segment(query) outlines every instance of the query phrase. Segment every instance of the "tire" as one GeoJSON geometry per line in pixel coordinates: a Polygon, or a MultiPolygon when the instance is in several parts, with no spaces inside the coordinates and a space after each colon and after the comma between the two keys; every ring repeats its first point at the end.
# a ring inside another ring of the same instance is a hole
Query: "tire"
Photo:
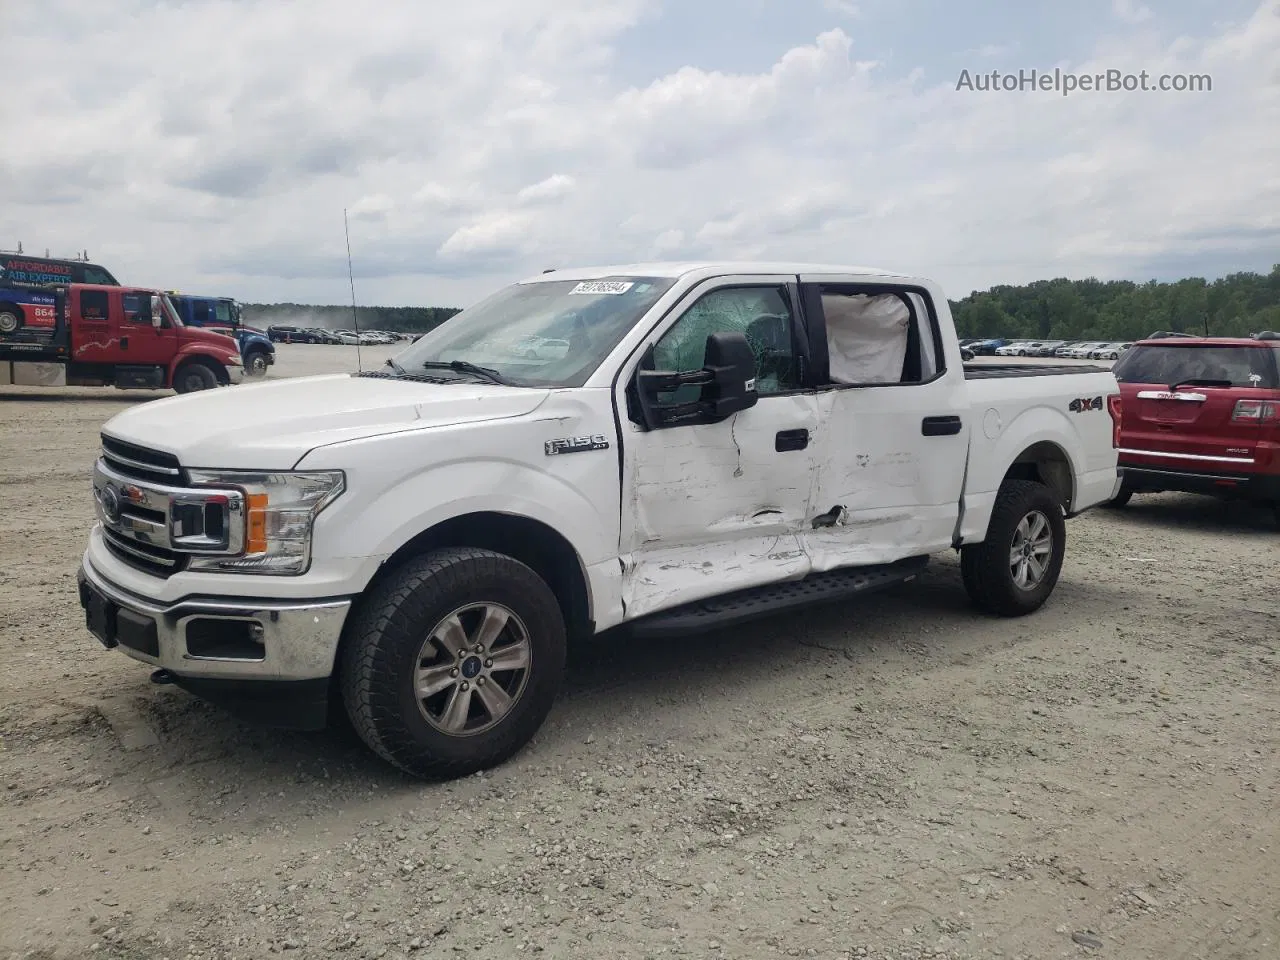
{"type": "Polygon", "coordinates": [[[1116,495],[1105,503],[1106,507],[1114,509],[1122,509],[1128,504],[1134,492],[1132,488],[1123,483],[1116,495]]]}
{"type": "Polygon", "coordinates": [[[502,763],[531,741],[552,707],[563,678],[567,647],[566,628],[556,595],[532,569],[507,555],[471,547],[435,550],[410,560],[367,594],[349,622],[340,657],[340,687],[349,718],[359,737],[380,757],[410,774],[425,779],[453,779],[502,763]],[[491,614],[504,618],[497,636],[509,662],[526,664],[506,671],[490,670],[493,660],[482,659],[473,648],[477,640],[485,647],[484,624],[491,614]],[[504,712],[493,710],[488,697],[496,688],[513,699],[504,712]],[[417,673],[436,690],[419,700],[417,673]],[[451,716],[452,708],[465,703],[464,710],[451,716]]]}
{"type": "Polygon", "coordinates": [[[218,380],[214,371],[204,363],[197,361],[191,361],[180,367],[174,375],[173,388],[179,395],[201,390],[217,388],[218,380]]]}
{"type": "Polygon", "coordinates": [[[961,564],[964,585],[971,600],[980,610],[1006,617],[1024,616],[1040,608],[1052,593],[1058,579],[1065,554],[1066,528],[1061,505],[1049,487],[1041,483],[1022,480],[1005,480],[1001,487],[989,522],[986,539],[981,543],[961,547],[961,564]],[[1022,564],[1019,573],[1029,573],[1030,585],[1020,585],[1015,578],[1015,563],[1010,556],[1022,543],[1031,542],[1031,552],[1044,543],[1037,531],[1042,522],[1042,530],[1048,534],[1047,555],[1041,555],[1041,575],[1035,580],[1035,564],[1029,561],[1022,564]],[[1025,538],[1028,526],[1036,536],[1029,540],[1025,538]]]}
{"type": "Polygon", "coordinates": [[[255,349],[250,351],[244,359],[244,367],[246,376],[253,378],[260,378],[265,377],[269,366],[267,359],[267,353],[261,349],[255,349]]]}
{"type": "Polygon", "coordinates": [[[21,309],[8,304],[0,305],[0,334],[10,334],[16,332],[23,324],[23,315],[21,309]]]}

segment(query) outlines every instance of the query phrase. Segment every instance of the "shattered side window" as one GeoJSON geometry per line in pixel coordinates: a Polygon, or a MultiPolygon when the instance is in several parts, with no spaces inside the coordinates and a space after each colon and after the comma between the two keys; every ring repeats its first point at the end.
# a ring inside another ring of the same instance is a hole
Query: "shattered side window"
{"type": "MultiPolygon", "coordinates": [[[[792,335],[792,311],[785,290],[777,287],[741,287],[715,290],[698,300],[654,346],[655,369],[680,372],[699,371],[705,364],[705,348],[708,335],[719,332],[740,332],[746,335],[756,360],[758,394],[767,395],[796,389],[800,386],[792,335]]],[[[661,404],[679,404],[697,401],[701,387],[687,384],[674,391],[660,394],[658,399],[661,404]]]]}

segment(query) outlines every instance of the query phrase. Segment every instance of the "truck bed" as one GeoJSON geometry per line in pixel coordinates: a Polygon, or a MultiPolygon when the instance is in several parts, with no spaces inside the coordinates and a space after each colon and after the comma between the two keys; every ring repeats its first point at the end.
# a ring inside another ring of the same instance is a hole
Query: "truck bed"
{"type": "Polygon", "coordinates": [[[1009,363],[999,364],[964,365],[965,380],[974,380],[1064,375],[1077,374],[1108,373],[1108,368],[1092,365],[1009,363]]]}

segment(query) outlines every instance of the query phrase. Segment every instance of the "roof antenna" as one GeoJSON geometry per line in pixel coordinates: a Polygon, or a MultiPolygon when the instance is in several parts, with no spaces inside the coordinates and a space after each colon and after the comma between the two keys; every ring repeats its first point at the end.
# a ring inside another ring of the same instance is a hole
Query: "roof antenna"
{"type": "Polygon", "coordinates": [[[353,327],[356,337],[358,372],[362,372],[362,362],[361,347],[352,267],[347,211],[344,207],[344,233],[346,237],[347,255],[352,302],[353,320],[353,327]]]}

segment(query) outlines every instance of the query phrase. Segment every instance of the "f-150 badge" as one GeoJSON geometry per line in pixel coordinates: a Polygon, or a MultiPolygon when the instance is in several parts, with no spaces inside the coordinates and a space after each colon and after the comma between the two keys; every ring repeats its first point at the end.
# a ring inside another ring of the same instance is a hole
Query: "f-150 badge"
{"type": "Polygon", "coordinates": [[[563,454],[608,449],[610,445],[608,439],[603,435],[593,435],[576,437],[555,439],[546,441],[544,447],[547,456],[563,454]]]}
{"type": "Polygon", "coordinates": [[[1103,410],[1103,400],[1101,396],[1091,398],[1078,398],[1071,401],[1069,408],[1071,412],[1078,413],[1086,412],[1092,410],[1103,410]]]}

